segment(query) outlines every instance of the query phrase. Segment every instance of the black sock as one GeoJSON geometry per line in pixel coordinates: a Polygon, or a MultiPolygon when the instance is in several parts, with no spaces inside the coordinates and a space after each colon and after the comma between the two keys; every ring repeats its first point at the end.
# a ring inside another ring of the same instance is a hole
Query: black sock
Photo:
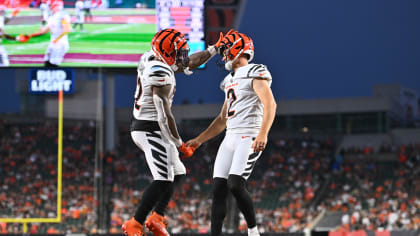
{"type": "Polygon", "coordinates": [[[154,209],[155,212],[162,216],[164,216],[165,211],[168,204],[173,194],[174,190],[178,185],[181,181],[182,177],[186,175],[177,175],[174,177],[174,181],[173,183],[161,197],[157,203],[154,209]]]}
{"type": "Polygon", "coordinates": [[[223,222],[226,215],[227,209],[227,198],[229,191],[228,189],[227,180],[223,178],[214,178],[213,196],[213,200],[211,212],[211,236],[217,236],[221,235],[222,231],[223,222]]]}
{"type": "Polygon", "coordinates": [[[138,207],[134,216],[134,217],[139,223],[143,224],[147,216],[153,208],[159,199],[159,197],[161,193],[166,191],[173,183],[169,181],[165,181],[155,180],[150,184],[144,192],[139,206],[138,207]]]}
{"type": "Polygon", "coordinates": [[[252,228],[256,226],[256,220],[255,213],[251,196],[250,195],[246,188],[246,181],[242,176],[236,175],[229,175],[227,183],[229,189],[232,193],[236,200],[239,209],[242,213],[244,216],[247,223],[248,228],[252,228]]]}
{"type": "Polygon", "coordinates": [[[45,67],[54,67],[52,68],[60,67],[58,65],[50,63],[49,61],[45,61],[44,64],[45,67]]]}

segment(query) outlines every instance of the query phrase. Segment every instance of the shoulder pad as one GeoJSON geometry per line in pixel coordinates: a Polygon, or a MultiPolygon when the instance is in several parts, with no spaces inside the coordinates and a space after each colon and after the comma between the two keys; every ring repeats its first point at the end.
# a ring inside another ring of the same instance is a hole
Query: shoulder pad
{"type": "Polygon", "coordinates": [[[261,64],[253,64],[253,65],[249,67],[246,77],[251,78],[261,78],[265,79],[270,80],[272,79],[271,74],[268,70],[266,66],[261,64]]]}
{"type": "Polygon", "coordinates": [[[150,83],[151,85],[158,86],[163,86],[171,83],[170,77],[174,75],[174,73],[171,68],[167,65],[161,62],[155,61],[153,61],[149,63],[148,62],[144,70],[143,75],[144,79],[150,83]]]}
{"type": "Polygon", "coordinates": [[[148,62],[153,59],[154,55],[152,51],[151,50],[146,52],[141,56],[139,61],[137,70],[139,75],[141,75],[143,72],[148,62]]]}

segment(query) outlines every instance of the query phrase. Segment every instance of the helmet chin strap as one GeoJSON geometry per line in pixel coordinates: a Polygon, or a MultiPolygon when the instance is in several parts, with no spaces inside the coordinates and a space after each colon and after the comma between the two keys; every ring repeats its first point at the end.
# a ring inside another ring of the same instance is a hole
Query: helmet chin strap
{"type": "MultiPolygon", "coordinates": [[[[233,66],[233,64],[239,57],[242,54],[243,50],[242,48],[238,53],[233,60],[228,60],[225,64],[225,69],[231,71],[233,66]]],[[[231,46],[233,47],[236,43],[236,42],[231,46]]],[[[239,41],[238,39],[237,42],[239,41]]],[[[229,49],[230,51],[230,48],[229,49]]]]}
{"type": "Polygon", "coordinates": [[[227,61],[229,62],[225,63],[225,69],[229,71],[233,70],[232,69],[232,67],[233,61],[227,61]]]}

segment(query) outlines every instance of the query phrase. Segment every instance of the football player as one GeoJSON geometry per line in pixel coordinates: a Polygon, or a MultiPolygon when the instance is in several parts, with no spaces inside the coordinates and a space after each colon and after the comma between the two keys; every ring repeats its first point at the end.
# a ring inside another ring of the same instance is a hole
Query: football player
{"type": "Polygon", "coordinates": [[[189,48],[187,41],[182,33],[174,29],[166,29],[155,33],[151,43],[151,50],[142,55],[138,67],[137,85],[134,98],[133,116],[130,129],[132,140],[145,154],[146,160],[153,177],[153,181],[145,190],[134,217],[122,225],[122,229],[125,234],[131,236],[144,234],[144,224],[156,236],[169,236],[163,218],[165,209],[173,193],[175,186],[187,172],[180,159],[178,151],[186,157],[192,156],[195,148],[187,147],[179,136],[174,118],[171,111],[171,106],[176,87],[175,73],[182,72],[191,75],[190,69],[194,69],[207,61],[216,54],[218,46],[223,38],[223,34],[216,44],[203,51],[188,56],[189,48]],[[152,214],[146,219],[147,215],[153,210],[152,214]]]}
{"type": "Polygon", "coordinates": [[[50,31],[51,33],[51,39],[45,54],[44,59],[44,65],[47,67],[57,67],[61,64],[63,60],[65,55],[69,49],[68,33],[70,32],[71,28],[70,21],[70,17],[68,13],[63,10],[63,0],[56,0],[51,3],[51,11],[54,12],[52,16],[48,18],[48,22],[46,26],[42,27],[39,31],[33,34],[27,35],[21,35],[19,41],[24,42],[28,41],[30,38],[39,36],[45,34],[50,31]]]}
{"type": "Polygon", "coordinates": [[[224,38],[219,48],[225,63],[225,68],[231,72],[222,81],[220,87],[225,93],[225,101],[220,113],[205,131],[195,138],[187,142],[188,147],[198,148],[203,143],[219,134],[226,129],[226,135],[220,146],[215,160],[213,177],[214,181],[213,199],[211,219],[211,235],[221,235],[222,227],[226,213],[228,192],[231,192],[236,200],[238,207],[245,217],[248,228],[248,235],[259,236],[252,199],[246,188],[246,181],[249,177],[256,162],[265,148],[267,141],[267,136],[275,117],[276,105],[270,86],[272,80],[271,75],[266,66],[261,64],[249,64],[254,55],[253,41],[246,35],[235,31],[224,38]]]}
{"type": "Polygon", "coordinates": [[[92,0],[84,0],[84,5],[83,12],[84,10],[84,15],[86,18],[86,22],[90,21],[91,22],[92,22],[92,18],[93,18],[91,11],[92,5],[92,0]]]}
{"type": "Polygon", "coordinates": [[[42,25],[45,25],[47,22],[50,15],[50,8],[48,2],[48,0],[42,0],[40,6],[41,13],[42,19],[42,25]]]}
{"type": "MultiPolygon", "coordinates": [[[[2,5],[0,5],[0,43],[1,43],[3,38],[10,40],[17,40],[17,38],[15,36],[9,35],[4,32],[4,28],[5,24],[9,22],[11,18],[6,16],[6,6],[2,5]]],[[[9,66],[9,61],[7,52],[4,47],[0,44],[0,67],[5,67],[9,66]]],[[[17,12],[18,11],[14,11],[12,14],[12,17],[16,16],[17,12]]]]}
{"type": "Polygon", "coordinates": [[[84,5],[84,4],[82,0],[77,0],[75,4],[75,7],[76,21],[73,25],[73,29],[75,29],[77,25],[79,25],[82,32],[84,32],[83,26],[84,22],[84,17],[85,19],[84,13],[84,9],[83,11],[84,5]]]}

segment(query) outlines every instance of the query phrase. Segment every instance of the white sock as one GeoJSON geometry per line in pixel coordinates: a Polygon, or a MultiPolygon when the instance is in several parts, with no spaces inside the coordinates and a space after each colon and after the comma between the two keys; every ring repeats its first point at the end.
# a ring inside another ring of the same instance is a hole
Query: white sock
{"type": "Polygon", "coordinates": [[[258,230],[257,226],[256,226],[252,228],[248,228],[248,236],[258,236],[260,235],[258,230]]]}

